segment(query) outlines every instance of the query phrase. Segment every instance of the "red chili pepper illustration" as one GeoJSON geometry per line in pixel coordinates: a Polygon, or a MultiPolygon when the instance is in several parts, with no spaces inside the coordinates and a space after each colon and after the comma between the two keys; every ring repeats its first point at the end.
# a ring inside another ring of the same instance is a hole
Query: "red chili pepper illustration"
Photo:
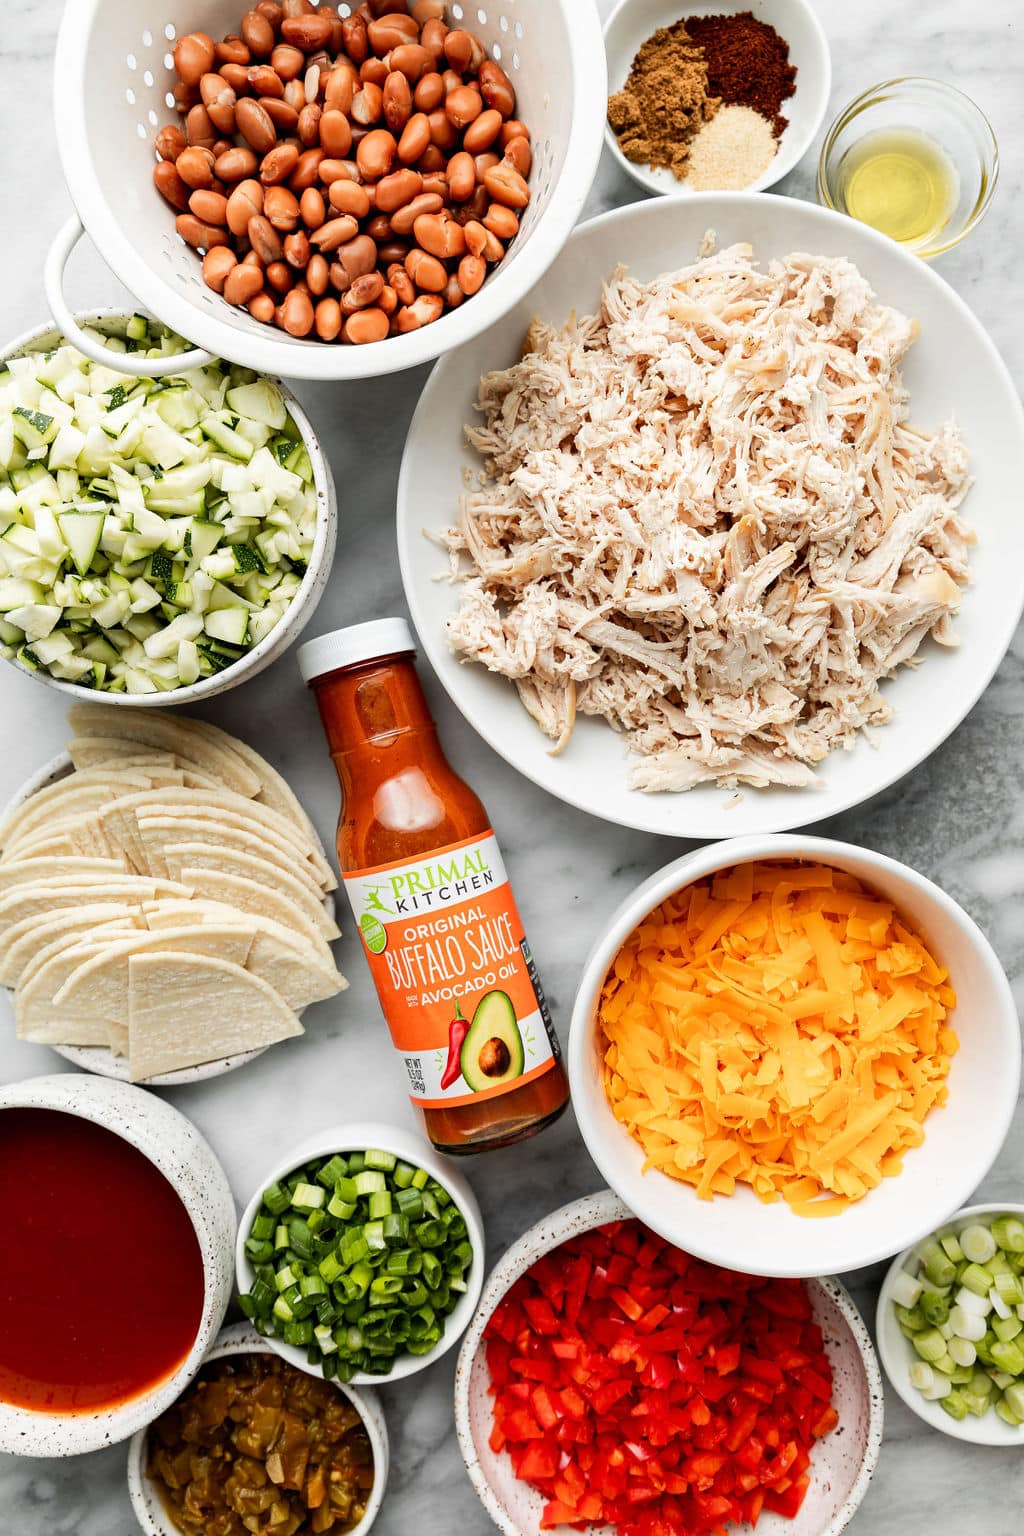
{"type": "Polygon", "coordinates": [[[446,1089],[458,1079],[461,1071],[460,1058],[461,1048],[471,1023],[462,1015],[460,1005],[457,1000],[455,1016],[450,1022],[448,1056],[444,1072],[440,1081],[440,1089],[446,1089]]]}

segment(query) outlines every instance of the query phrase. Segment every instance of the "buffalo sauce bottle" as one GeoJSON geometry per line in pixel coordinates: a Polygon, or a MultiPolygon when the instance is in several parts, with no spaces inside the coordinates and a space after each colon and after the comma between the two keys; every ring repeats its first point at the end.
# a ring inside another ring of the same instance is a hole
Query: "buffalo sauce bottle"
{"type": "Polygon", "coordinates": [[[413,636],[405,621],[394,617],[335,631],[300,647],[299,662],[304,680],[313,688],[343,794],[337,841],[340,869],[395,1048],[402,1058],[412,1101],[422,1110],[428,1135],[437,1149],[457,1155],[522,1141],[555,1119],[568,1104],[568,1085],[553,1027],[494,833],[480,799],[453,770],[445,756],[415,669],[413,636]]]}

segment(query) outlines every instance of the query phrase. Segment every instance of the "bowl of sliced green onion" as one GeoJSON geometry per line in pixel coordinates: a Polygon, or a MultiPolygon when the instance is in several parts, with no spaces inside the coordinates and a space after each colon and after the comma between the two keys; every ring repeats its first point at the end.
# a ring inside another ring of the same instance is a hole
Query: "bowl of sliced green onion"
{"type": "Polygon", "coordinates": [[[110,366],[89,361],[50,326],[41,326],[0,349],[0,656],[40,680],[75,695],[98,694],[110,702],[141,706],[179,705],[222,692],[259,672],[282,653],[310,619],[327,582],[334,553],[337,513],[332,474],[308,417],[283,383],[217,360],[177,375],[149,378],[118,373],[117,351],[165,360],[188,345],[144,316],[99,311],[78,319],[110,348],[110,366]]]}
{"type": "Polygon", "coordinates": [[[897,1256],[885,1277],[877,1307],[877,1338],[879,1354],[889,1380],[906,1405],[928,1424],[956,1438],[980,1445],[1024,1447],[1024,1205],[988,1204],[964,1208],[930,1236],[897,1256]]]}
{"type": "Polygon", "coordinates": [[[484,1280],[484,1233],[478,1204],[463,1173],[410,1131],[376,1122],[334,1127],[307,1140],[267,1172],[242,1215],[235,1249],[240,1307],[253,1326],[284,1359],[307,1370],[318,1370],[328,1379],[363,1384],[405,1378],[432,1363],[456,1343],[474,1316],[484,1280]]]}

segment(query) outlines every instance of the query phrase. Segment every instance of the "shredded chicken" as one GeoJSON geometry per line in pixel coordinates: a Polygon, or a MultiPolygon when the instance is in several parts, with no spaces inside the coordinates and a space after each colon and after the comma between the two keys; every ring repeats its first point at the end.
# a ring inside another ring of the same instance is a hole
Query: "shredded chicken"
{"type": "Polygon", "coordinates": [[[815,783],[814,765],[893,714],[878,685],[901,665],[913,663],[926,636],[949,646],[973,536],[958,512],[970,485],[967,455],[953,423],[932,434],[911,426],[899,364],[915,336],[915,323],[879,302],[851,262],[796,253],[759,271],[748,246],[735,245],[644,285],[618,269],[605,287],[601,311],[559,329],[538,320],[531,326],[520,362],[482,378],[478,403],[484,424],[466,430],[486,465],[478,487],[462,496],[458,524],[443,534],[461,600],[447,630],[453,651],[513,680],[526,708],[560,751],[568,744],[577,714],[604,716],[637,755],[631,783],[643,791],[681,791],[710,780],[722,786],[815,783]]]}

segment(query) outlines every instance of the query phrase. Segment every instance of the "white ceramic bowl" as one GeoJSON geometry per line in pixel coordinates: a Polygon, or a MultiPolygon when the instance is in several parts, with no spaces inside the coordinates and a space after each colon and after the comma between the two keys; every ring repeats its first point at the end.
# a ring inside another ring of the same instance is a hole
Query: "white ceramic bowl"
{"type": "Polygon", "coordinates": [[[604,1177],[643,1221],[678,1246],[726,1268],[785,1276],[815,1276],[841,1272],[886,1258],[933,1230],[961,1205],[985,1175],[1000,1150],[1015,1111],[1021,1072],[1020,1028],[1009,983],[989,943],[970,917],[938,887],[902,863],[853,845],[813,837],[780,836],[739,839],[705,847],[662,868],[625,900],[605,925],[585,965],[575,1001],[567,1052],[574,1110],[587,1148],[604,1177]],[[643,1174],[644,1151],[614,1116],[606,1098],[595,1013],[604,978],[621,945],[643,917],[667,897],[698,878],[734,865],[769,858],[825,863],[847,871],[891,901],[921,933],[949,972],[959,1000],[950,1018],[960,1037],[960,1049],[953,1059],[947,1105],[928,1116],[924,1143],[906,1154],[903,1171],[836,1216],[814,1220],[795,1215],[784,1201],[763,1204],[745,1184],[729,1197],[699,1200],[692,1187],[654,1170],[643,1174]]]}
{"type": "Polygon", "coordinates": [[[157,1097],[129,1085],[76,1074],[41,1077],[0,1087],[0,1109],[30,1107],[70,1113],[105,1127],[141,1151],[171,1184],[192,1222],[200,1248],[205,1278],[203,1309],[194,1344],[182,1364],[160,1384],[112,1409],[71,1415],[36,1412],[0,1402],[0,1451],[33,1457],[62,1457],[100,1449],[127,1439],[170,1405],[195,1375],[222,1322],[231,1294],[235,1206],[226,1175],[208,1143],[182,1114],[157,1097]]]}
{"type": "MultiPolygon", "coordinates": [[[[373,1452],[374,1482],[364,1517],[345,1536],[366,1536],[378,1515],[385,1493],[389,1468],[389,1443],[386,1422],[376,1394],[371,1388],[361,1391],[335,1381],[334,1386],[355,1408],[363,1422],[373,1452]]],[[[129,1446],[127,1473],[129,1493],[137,1521],[147,1536],[181,1536],[180,1529],[172,1520],[156,1487],[146,1472],[148,1456],[148,1428],[136,1432],[129,1446]]],[[[249,1324],[235,1324],[223,1329],[202,1364],[237,1355],[272,1353],[266,1342],[249,1324]]]]}
{"type": "MultiPolygon", "coordinates": [[[[720,0],[621,0],[607,20],[604,30],[610,94],[622,89],[638,49],[654,31],[694,16],[750,10],[758,20],[772,26],[789,46],[789,59],[797,70],[794,94],[782,103],[781,112],[789,121],[779,140],[777,152],[769,167],[744,190],[755,192],[772,186],[789,173],[810,147],[824,119],[831,87],[831,61],[827,39],[811,0],[742,0],[723,6],[720,0]]],[[[630,177],[651,193],[693,195],[669,168],[636,163],[625,157],[606,118],[604,139],[614,159],[630,177]]]]}
{"type": "MultiPolygon", "coordinates": [[[[269,1047],[259,1048],[153,1076],[141,1081],[146,1088],[181,1087],[209,1080],[231,1072],[262,1055],[269,1047]]],[[[74,1065],[99,1076],[127,1083],[129,1079],[128,1059],[116,1055],[107,1047],[91,1046],[51,1045],[51,1049],[74,1065]]],[[[0,827],[14,811],[36,793],[70,774],[74,768],[69,755],[63,752],[56,755],[19,788],[0,814],[0,827]]],[[[324,898],[325,909],[333,916],[335,909],[333,897],[328,893],[324,898]]]]}
{"type": "MultiPolygon", "coordinates": [[[[909,1367],[919,1358],[901,1331],[894,1310],[892,1291],[898,1277],[913,1257],[912,1244],[894,1260],[885,1276],[878,1299],[876,1315],[876,1334],[878,1350],[886,1375],[900,1398],[917,1416],[930,1426],[956,1439],[973,1444],[1014,1448],[1019,1452],[1024,1446],[1024,1426],[1015,1427],[1006,1423],[993,1410],[983,1417],[972,1416],[957,1421],[944,1411],[938,1401],[928,1401],[909,1382],[909,1367]]],[[[965,1207],[937,1227],[937,1234],[958,1233],[967,1225],[1005,1215],[1024,1220],[1024,1204],[994,1203],[965,1207]]]]}
{"type": "MultiPolygon", "coordinates": [[[[883,1390],[876,1356],[860,1314],[843,1286],[834,1279],[808,1280],[808,1293],[815,1319],[821,1327],[834,1374],[834,1404],[839,1415],[839,1428],[818,1442],[812,1453],[812,1481],[803,1506],[794,1521],[766,1512],[758,1523],[758,1536],[835,1536],[846,1527],[866,1493],[878,1456],[883,1434],[883,1390]]],[[[457,1435],[470,1479],[491,1520],[505,1536],[540,1536],[541,1495],[515,1479],[510,1458],[489,1448],[493,1404],[482,1336],[490,1316],[513,1282],[528,1270],[540,1256],[580,1233],[634,1214],[607,1189],[560,1208],[529,1229],[505,1254],[488,1278],[479,1308],[460,1350],[455,1386],[455,1414],[457,1435]]]]}
{"type": "Polygon", "coordinates": [[[1024,461],[1024,413],[1009,375],[993,345],[963,301],[926,265],[865,225],[792,198],[738,193],[650,199],[598,217],[576,230],[561,256],[528,297],[488,332],[438,363],[424,389],[406,443],[398,494],[398,542],[405,592],[423,650],[457,707],[497,753],[540,786],[578,808],[614,823],[698,841],[803,826],[863,802],[909,772],[953,731],[982,693],[1014,635],[1024,601],[1024,521],[1005,492],[1024,461]],[[464,443],[464,423],[472,422],[480,377],[517,361],[528,325],[536,315],[557,324],[599,308],[602,281],[621,261],[644,281],[694,260],[705,230],[716,229],[721,246],[747,240],[760,261],[801,250],[854,260],[882,299],[921,321],[921,333],[903,366],[914,421],[933,430],[954,415],[970,448],[975,479],[964,512],[979,534],[971,559],[973,582],[965,591],[956,626],[960,646],[951,650],[929,642],[919,652],[923,664],[881,685],[896,717],[849,751],[836,751],[819,767],[820,784],[810,788],[731,791],[704,785],[678,795],[631,791],[623,738],[601,720],[578,717],[572,740],[559,756],[520,703],[513,683],[451,654],[444,625],[459,602],[459,589],[438,578],[447,574],[447,557],[423,532],[437,533],[451,525],[467,481],[481,470],[481,459],[464,443]]]}
{"type": "MultiPolygon", "coordinates": [[[[436,1152],[426,1141],[399,1126],[372,1122],[339,1124],[310,1136],[264,1173],[242,1215],[236,1238],[235,1264],[238,1290],[245,1294],[250,1288],[255,1274],[244,1248],[265,1189],[304,1163],[336,1154],[378,1148],[423,1168],[449,1191],[465,1220],[474,1255],[466,1291],[445,1321],[445,1329],[437,1345],[425,1355],[400,1354],[387,1377],[358,1372],[351,1377],[354,1385],[386,1385],[421,1372],[449,1351],[468,1327],[480,1297],[484,1278],[485,1235],[478,1202],[465,1176],[453,1161],[436,1152]]],[[[309,1370],[304,1350],[269,1336],[264,1342],[292,1364],[309,1370]]]]}
{"type": "MultiPolygon", "coordinates": [[[[129,707],[158,708],[187,705],[227,691],[252,678],[280,657],[310,622],[327,584],[334,556],[337,528],[337,501],[332,473],[310,420],[292,392],[279,378],[273,379],[301,436],[312,466],[317,503],[317,524],[311,557],[299,589],[279,623],[242,658],[215,675],[164,693],[136,695],[102,692],[51,676],[43,667],[33,672],[15,660],[8,662],[20,672],[77,699],[129,707]]],[[[64,339],[50,321],[23,334],[0,349],[0,367],[12,357],[53,347],[64,339]]],[[[108,335],[122,336],[130,315],[112,310],[101,310],[75,316],[78,321],[108,335]]],[[[106,364],[116,369],[119,358],[112,353],[106,364]]]]}

